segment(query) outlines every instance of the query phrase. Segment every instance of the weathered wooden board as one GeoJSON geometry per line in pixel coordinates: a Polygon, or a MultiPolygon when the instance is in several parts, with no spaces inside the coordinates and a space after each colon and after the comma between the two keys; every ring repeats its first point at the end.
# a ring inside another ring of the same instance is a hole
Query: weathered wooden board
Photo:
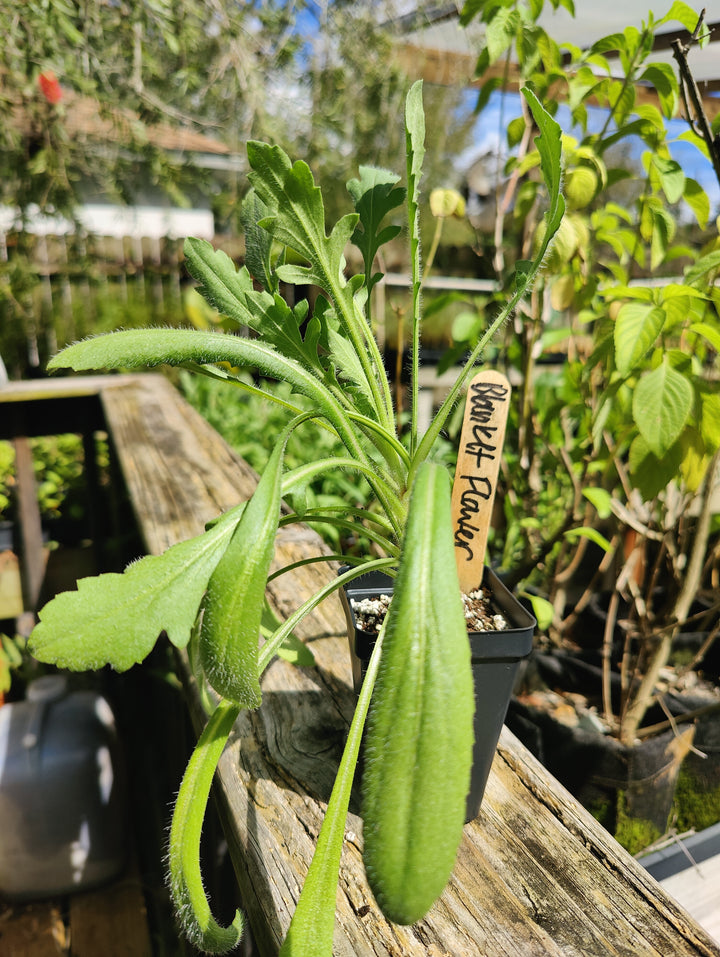
{"type": "Polygon", "coordinates": [[[10,904],[0,907],[0,957],[60,957],[67,954],[69,942],[66,929],[59,907],[55,904],[41,902],[29,904],[10,904]]]}
{"type": "Polygon", "coordinates": [[[73,895],[69,900],[69,923],[71,931],[71,957],[152,957],[153,952],[149,933],[146,909],[140,875],[136,866],[131,865],[118,881],[108,886],[73,895]]]}
{"type": "MultiPolygon", "coordinates": [[[[395,927],[383,919],[372,900],[362,869],[362,823],[355,798],[348,817],[337,906],[335,953],[339,957],[394,955],[433,957],[584,957],[720,957],[720,948],[507,732],[503,732],[479,818],[466,826],[453,879],[425,920],[410,928],[395,927]]],[[[261,954],[274,955],[286,930],[311,858],[354,704],[341,610],[338,601],[328,601],[306,623],[301,632],[316,655],[316,668],[302,669],[276,659],[263,678],[263,706],[240,717],[220,765],[218,793],[244,902],[261,954]]],[[[148,552],[153,553],[202,530],[206,521],[250,494],[256,477],[160,376],[149,376],[99,386],[104,411],[148,552]]],[[[280,614],[287,614],[335,571],[308,566],[274,582],[272,600],[280,614]]],[[[321,545],[309,529],[283,531],[278,541],[278,560],[313,554],[321,545]]],[[[204,716],[192,681],[184,674],[192,716],[199,727],[204,716]]]]}

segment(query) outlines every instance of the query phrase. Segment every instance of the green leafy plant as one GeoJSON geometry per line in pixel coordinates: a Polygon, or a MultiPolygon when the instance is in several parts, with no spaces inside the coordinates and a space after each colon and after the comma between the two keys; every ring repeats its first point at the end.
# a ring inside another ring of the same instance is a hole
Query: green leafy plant
{"type": "MultiPolygon", "coordinates": [[[[610,592],[603,658],[604,680],[598,695],[608,730],[629,745],[635,741],[679,631],[701,625],[693,607],[697,598],[717,591],[717,539],[712,520],[720,444],[716,413],[720,396],[715,368],[720,341],[717,278],[720,267],[720,245],[708,195],[673,155],[672,121],[685,94],[672,65],[654,60],[654,39],[674,20],[700,45],[708,41],[702,13],[677,0],[662,18],[650,12],[640,28],[632,26],[581,49],[557,42],[538,22],[544,4],[466,2],[462,21],[484,20],[488,39],[477,66],[479,74],[514,50],[522,78],[542,96],[553,86],[554,105],[566,103],[576,135],[563,137],[567,213],[531,296],[521,305],[509,347],[502,353],[521,379],[506,462],[504,561],[514,583],[525,580],[543,591],[551,641],[570,650],[578,640],[578,618],[601,588],[610,592]],[[610,665],[621,682],[621,701],[610,701],[610,665]],[[625,636],[618,651],[611,648],[616,622],[625,636]],[[556,353],[555,369],[538,364],[556,353]]],[[[526,109],[507,124],[508,179],[496,226],[498,279],[512,264],[502,230],[512,231],[518,248],[534,248],[545,228],[536,213],[538,154],[531,148],[532,116],[526,109]]],[[[676,138],[695,147],[717,171],[716,146],[698,136],[699,121],[676,138]]],[[[572,2],[551,0],[551,5],[574,12],[572,2]]],[[[483,103],[494,86],[491,80],[482,86],[483,103]]],[[[711,126],[711,139],[720,126],[717,116],[711,126]]]]}
{"type": "Polygon", "coordinates": [[[466,631],[455,564],[450,515],[450,482],[446,467],[433,460],[433,450],[487,343],[513,312],[537,276],[564,213],[560,161],[560,130],[529,89],[524,94],[537,124],[540,165],[547,186],[545,235],[533,259],[519,264],[506,303],[484,333],[425,435],[419,434],[417,417],[421,266],[418,216],[424,137],[422,85],[414,85],[406,100],[407,192],[389,172],[363,167],[348,188],[356,208],[326,232],[323,196],[304,161],[292,162],[280,148],[253,141],[247,145],[252,191],[245,208],[248,254],[242,270],[205,242],[189,239],[185,247],[188,267],[206,300],[233,323],[253,330],[255,338],[198,330],[157,329],[120,331],[72,345],[51,361],[50,368],[129,368],[170,363],[257,393],[260,388],[228,370],[253,367],[265,377],[286,382],[312,406],[282,399],[288,415],[253,497],[221,516],[202,535],[132,564],[125,573],[80,580],[77,592],[60,594],[43,609],[29,644],[38,659],[78,670],[110,664],[120,671],[145,658],[163,629],[176,647],[190,646],[218,700],[181,784],[171,829],[170,886],[187,935],[206,951],[224,952],[240,939],[242,916],[225,929],[214,921],[203,890],[199,865],[199,837],[212,776],[237,713],[260,703],[262,672],[287,641],[297,622],[327,596],[360,573],[378,567],[397,575],[394,602],[367,671],[315,854],[282,953],[315,957],[332,952],[335,895],[345,819],[366,715],[377,677],[366,755],[365,817],[371,886],[382,908],[395,921],[416,921],[427,911],[448,880],[461,834],[471,761],[473,701],[466,631]],[[278,525],[309,519],[339,528],[359,519],[384,557],[363,558],[312,596],[258,646],[269,564],[278,525]],[[374,263],[378,249],[398,232],[385,218],[405,202],[412,263],[413,366],[409,434],[402,442],[388,382],[374,334],[368,292],[377,278],[374,263]],[[367,509],[343,506],[281,515],[280,500],[328,469],[353,471],[365,477],[374,498],[367,509]],[[339,454],[286,470],[286,442],[303,428],[326,429],[343,447],[339,454]],[[306,302],[290,307],[279,294],[280,282],[317,286],[321,292],[311,316],[306,302]],[[364,271],[346,278],[344,251],[349,241],[360,247],[364,271]],[[425,789],[430,765],[444,787],[431,795],[425,789]],[[402,611],[413,604],[412,629],[402,611]],[[124,618],[122,641],[112,622],[124,618]]]}

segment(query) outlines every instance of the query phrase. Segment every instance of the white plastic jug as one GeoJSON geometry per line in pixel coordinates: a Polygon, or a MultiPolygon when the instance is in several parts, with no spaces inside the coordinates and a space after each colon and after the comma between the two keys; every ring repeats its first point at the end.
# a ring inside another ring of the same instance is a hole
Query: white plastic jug
{"type": "Polygon", "coordinates": [[[124,865],[127,842],[126,802],[119,743],[112,710],[104,697],[89,691],[68,692],[67,678],[55,674],[29,683],[25,700],[0,706],[0,893],[9,897],[31,899],[71,892],[102,883],[117,875],[124,865]]]}

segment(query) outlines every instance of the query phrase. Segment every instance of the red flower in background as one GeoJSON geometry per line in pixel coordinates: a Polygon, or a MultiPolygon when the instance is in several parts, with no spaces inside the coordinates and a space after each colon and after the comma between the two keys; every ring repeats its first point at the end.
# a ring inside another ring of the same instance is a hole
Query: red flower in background
{"type": "Polygon", "coordinates": [[[62,97],[62,90],[54,72],[47,70],[39,75],[38,82],[42,93],[48,103],[55,105],[61,101],[62,97]]]}

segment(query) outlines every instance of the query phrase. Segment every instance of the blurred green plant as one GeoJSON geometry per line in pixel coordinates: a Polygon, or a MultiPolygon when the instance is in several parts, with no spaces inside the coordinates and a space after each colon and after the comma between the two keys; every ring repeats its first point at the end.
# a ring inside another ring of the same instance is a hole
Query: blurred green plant
{"type": "MultiPolygon", "coordinates": [[[[622,623],[626,638],[621,652],[623,700],[618,714],[605,693],[605,716],[621,740],[633,742],[677,633],[697,596],[717,578],[718,557],[712,525],[720,446],[720,384],[715,373],[720,342],[719,291],[720,241],[707,194],[672,156],[669,121],[676,116],[683,92],[672,65],[652,59],[654,38],[677,21],[700,44],[707,42],[701,14],[679,0],[659,19],[651,11],[641,28],[628,27],[583,49],[559,43],[537,22],[545,4],[466,1],[462,21],[483,20],[488,36],[478,63],[478,73],[514,54],[524,81],[552,99],[551,111],[565,101],[577,135],[563,137],[567,213],[532,295],[520,306],[502,354],[520,383],[506,454],[504,561],[513,583],[524,578],[543,589],[554,606],[551,635],[557,643],[571,640],[578,617],[594,592],[610,579],[612,623],[622,597],[631,608],[622,623]],[[640,99],[639,89],[652,88],[655,100],[640,99]],[[681,221],[695,221],[693,242],[681,241],[693,231],[681,221]],[[637,172],[626,161],[635,152],[639,155],[637,172]]],[[[500,281],[514,265],[512,251],[527,256],[542,239],[533,119],[526,109],[507,124],[508,161],[496,219],[494,264],[500,281]]],[[[694,145],[710,164],[710,146],[691,128],[678,137],[694,145]]],[[[497,77],[481,84],[480,108],[503,81],[497,77]]],[[[571,0],[553,0],[552,6],[575,11],[571,0]]],[[[720,133],[720,115],[713,121],[712,134],[720,133]]],[[[602,660],[610,666],[610,647],[602,660]]]]}

